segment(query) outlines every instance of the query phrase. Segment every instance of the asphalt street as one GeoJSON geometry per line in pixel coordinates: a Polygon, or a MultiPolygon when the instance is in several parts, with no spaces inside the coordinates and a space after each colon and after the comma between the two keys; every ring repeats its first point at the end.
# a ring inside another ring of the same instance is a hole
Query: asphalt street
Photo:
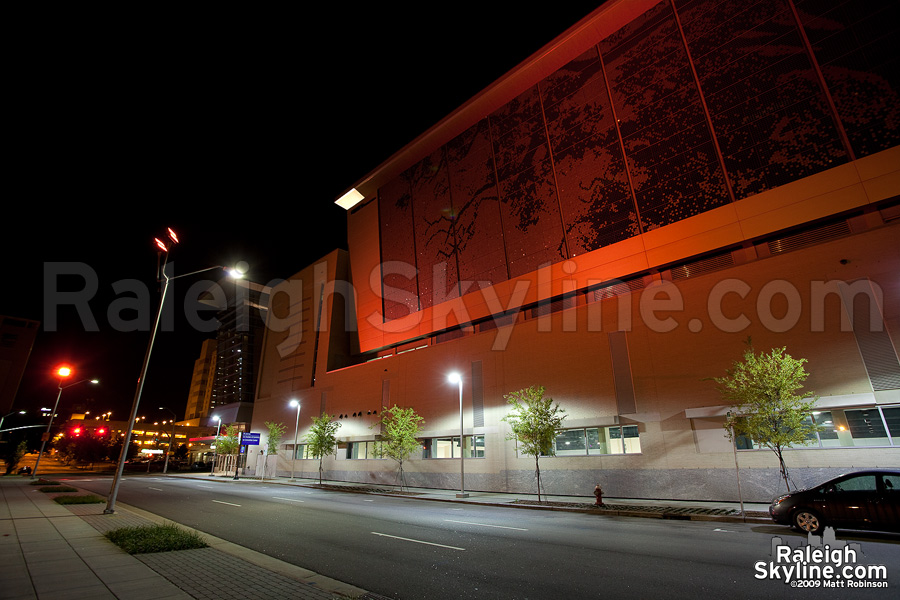
{"type": "MultiPolygon", "coordinates": [[[[118,500],[171,520],[376,593],[400,599],[470,598],[515,599],[639,597],[695,598],[705,595],[757,598],[870,597],[878,591],[867,589],[831,590],[792,588],[783,582],[756,578],[755,563],[769,561],[774,535],[791,540],[795,545],[806,539],[784,527],[755,524],[660,520],[420,501],[412,498],[346,493],[275,484],[230,485],[228,480],[127,476],[122,482],[118,500]]],[[[850,540],[861,545],[866,565],[887,565],[891,587],[900,586],[900,536],[859,533],[850,540]]],[[[78,486],[104,495],[109,491],[111,478],[79,478],[78,486]]]]}

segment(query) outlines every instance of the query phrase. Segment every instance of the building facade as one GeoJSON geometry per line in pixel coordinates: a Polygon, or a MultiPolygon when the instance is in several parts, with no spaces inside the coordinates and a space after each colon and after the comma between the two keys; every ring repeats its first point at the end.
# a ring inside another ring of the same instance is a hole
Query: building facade
{"type": "Polygon", "coordinates": [[[216,362],[217,340],[209,339],[202,342],[200,356],[195,362],[191,380],[190,390],[185,412],[184,421],[209,418],[212,404],[212,390],[216,369],[216,362]]]}
{"type": "MultiPolygon", "coordinates": [[[[746,442],[736,453],[722,426],[728,410],[710,379],[722,375],[742,353],[748,336],[758,350],[779,347],[808,360],[808,389],[819,395],[815,418],[822,428],[815,440],[788,453],[787,462],[797,486],[855,468],[894,465],[900,460],[900,368],[896,341],[900,331],[900,88],[892,42],[899,26],[894,5],[819,0],[620,0],[606,3],[397,153],[356,185],[348,211],[348,252],[335,251],[273,289],[251,429],[265,433],[264,421],[294,422],[290,399],[301,401],[299,435],[307,432],[311,417],[326,413],[340,421],[341,447],[325,464],[327,478],[393,484],[397,466],[371,456],[381,413],[393,405],[412,407],[425,418],[421,454],[403,466],[409,485],[459,488],[460,419],[457,387],[446,380],[450,372],[462,373],[466,486],[472,490],[534,491],[533,459],[519,456],[502,417],[509,411],[503,395],[531,385],[542,386],[566,411],[565,432],[556,439],[556,455],[542,460],[542,478],[551,494],[589,495],[598,481],[608,496],[737,500],[736,461],[745,500],[767,501],[779,488],[775,456],[746,442]]],[[[319,464],[288,443],[278,469],[315,475],[319,464]]]]}

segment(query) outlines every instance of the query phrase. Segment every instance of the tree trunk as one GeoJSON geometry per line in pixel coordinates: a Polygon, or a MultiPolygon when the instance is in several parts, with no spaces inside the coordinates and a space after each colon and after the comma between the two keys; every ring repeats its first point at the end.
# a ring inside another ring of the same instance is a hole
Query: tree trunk
{"type": "Polygon", "coordinates": [[[785,464],[782,451],[780,448],[775,451],[779,461],[780,473],[782,478],[786,486],[787,491],[790,492],[790,487],[786,464],[785,464]]]}
{"type": "Polygon", "coordinates": [[[539,465],[539,458],[536,454],[535,458],[536,472],[537,490],[538,502],[541,503],[541,479],[539,465]]]}
{"type": "Polygon", "coordinates": [[[323,475],[323,460],[324,456],[320,456],[319,469],[319,484],[322,485],[323,475]]]}

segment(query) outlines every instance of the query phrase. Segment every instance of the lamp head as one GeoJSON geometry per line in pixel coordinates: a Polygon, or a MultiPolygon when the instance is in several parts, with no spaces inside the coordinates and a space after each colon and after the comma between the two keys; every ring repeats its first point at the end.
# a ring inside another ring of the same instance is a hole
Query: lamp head
{"type": "Polygon", "coordinates": [[[299,408],[300,404],[296,399],[292,399],[289,403],[289,406],[299,408]]]}
{"type": "Polygon", "coordinates": [[[459,373],[457,372],[453,372],[448,375],[448,380],[452,383],[460,383],[461,381],[461,377],[459,373]]]}

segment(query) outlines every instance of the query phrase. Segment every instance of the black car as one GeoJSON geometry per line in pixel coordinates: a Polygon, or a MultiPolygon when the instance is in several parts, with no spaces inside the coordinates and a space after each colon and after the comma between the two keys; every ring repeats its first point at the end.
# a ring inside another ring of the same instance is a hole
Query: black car
{"type": "Polygon", "coordinates": [[[768,510],[775,523],[790,525],[805,532],[818,533],[826,526],[837,528],[900,531],[900,470],[877,469],[850,473],[811,488],[788,493],[774,499],[768,510]]]}

